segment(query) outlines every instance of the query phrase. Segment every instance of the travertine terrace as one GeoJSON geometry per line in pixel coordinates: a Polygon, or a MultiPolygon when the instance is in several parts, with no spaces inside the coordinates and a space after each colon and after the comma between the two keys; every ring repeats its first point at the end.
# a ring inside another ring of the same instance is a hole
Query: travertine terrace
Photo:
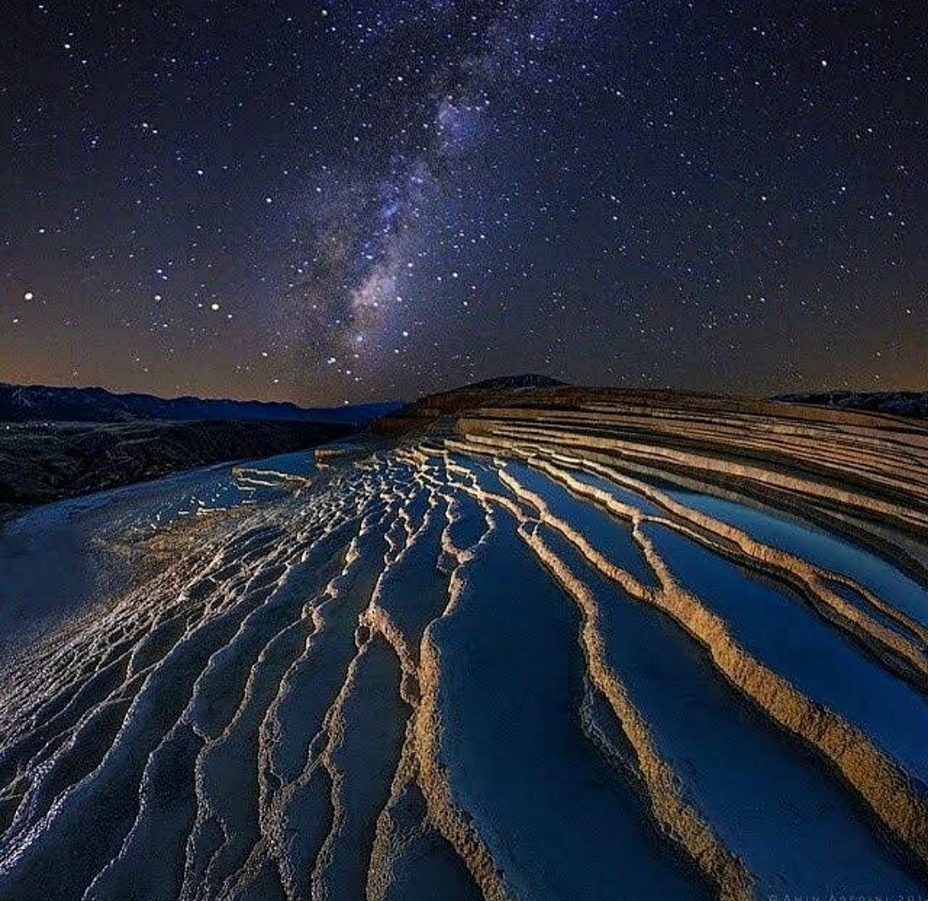
{"type": "Polygon", "coordinates": [[[707,397],[550,389],[433,396],[380,426],[391,439],[339,448],[309,480],[286,473],[280,494],[166,534],[167,563],[120,594],[81,609],[20,651],[6,673],[0,697],[0,899],[498,899],[735,898],[811,895],[917,896],[928,883],[928,427],[894,418],[707,397]]]}

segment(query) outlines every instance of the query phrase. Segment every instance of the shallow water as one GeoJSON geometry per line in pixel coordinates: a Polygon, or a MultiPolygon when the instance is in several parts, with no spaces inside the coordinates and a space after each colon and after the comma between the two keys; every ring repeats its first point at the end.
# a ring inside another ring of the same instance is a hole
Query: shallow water
{"type": "Polygon", "coordinates": [[[439,623],[432,633],[442,664],[445,761],[456,800],[478,823],[508,881],[520,897],[579,899],[656,896],[699,897],[699,886],[657,837],[630,791],[584,737],[579,720],[583,671],[581,650],[570,637],[579,629],[576,612],[516,535],[511,521],[501,520],[479,559],[465,568],[466,588],[455,613],[439,623]]]}
{"type": "Polygon", "coordinates": [[[663,490],[680,502],[742,530],[758,540],[801,557],[821,567],[850,577],[924,625],[928,625],[928,591],[890,562],[845,537],[834,535],[814,524],[798,521],[792,517],[704,493],[664,487],[663,490]]]}
{"type": "Polygon", "coordinates": [[[623,523],[592,503],[573,494],[566,488],[543,473],[519,463],[508,463],[504,470],[512,474],[522,486],[541,497],[555,516],[566,521],[612,562],[618,564],[644,583],[654,583],[657,578],[632,538],[630,527],[623,523]]]}
{"type": "Polygon", "coordinates": [[[787,678],[806,695],[841,714],[897,758],[915,776],[928,783],[928,701],[922,693],[888,671],[855,642],[808,607],[800,597],[788,589],[754,577],[735,564],[665,527],[649,525],[644,528],[663,558],[669,562],[678,582],[725,619],[737,641],[764,663],[787,678]]]}
{"type": "Polygon", "coordinates": [[[633,702],[650,726],[658,747],[682,779],[684,792],[732,850],[741,856],[757,878],[762,898],[768,893],[827,896],[854,892],[911,891],[917,885],[874,832],[863,808],[853,803],[823,763],[773,725],[714,670],[704,649],[660,611],[632,599],[594,570],[561,537],[549,532],[545,537],[595,594],[601,614],[607,661],[630,692],[633,702]]]}

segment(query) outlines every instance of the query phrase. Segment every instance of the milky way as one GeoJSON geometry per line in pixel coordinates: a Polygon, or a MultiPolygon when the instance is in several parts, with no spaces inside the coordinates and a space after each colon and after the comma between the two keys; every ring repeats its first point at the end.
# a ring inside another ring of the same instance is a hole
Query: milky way
{"type": "Polygon", "coordinates": [[[928,317],[928,137],[928,46],[917,2],[656,3],[555,0],[340,2],[329,3],[157,4],[32,2],[19,8],[14,23],[14,80],[2,90],[13,111],[12,165],[4,175],[6,228],[0,254],[0,379],[332,403],[416,394],[504,372],[534,370],[588,383],[703,388],[743,393],[831,387],[924,387],[928,317]]]}

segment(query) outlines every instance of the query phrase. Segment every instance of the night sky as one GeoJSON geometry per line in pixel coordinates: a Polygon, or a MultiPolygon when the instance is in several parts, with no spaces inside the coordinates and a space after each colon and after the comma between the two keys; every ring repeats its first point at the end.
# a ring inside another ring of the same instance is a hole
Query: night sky
{"type": "Polygon", "coordinates": [[[332,404],[419,394],[503,373],[538,371],[582,383],[766,393],[820,388],[928,388],[928,40],[923,1],[677,0],[379,0],[308,2],[16,0],[5,24],[3,107],[12,135],[2,175],[3,230],[0,251],[0,380],[332,404]]]}

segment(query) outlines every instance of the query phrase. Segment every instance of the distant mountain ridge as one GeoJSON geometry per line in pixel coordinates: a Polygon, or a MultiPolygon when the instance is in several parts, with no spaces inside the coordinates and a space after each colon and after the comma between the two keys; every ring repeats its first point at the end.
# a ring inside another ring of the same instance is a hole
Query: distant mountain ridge
{"type": "Polygon", "coordinates": [[[835,391],[785,394],[774,398],[782,402],[823,406],[865,411],[921,419],[928,419],[928,392],[898,391],[868,392],[843,391],[835,391]]]}
{"type": "Polygon", "coordinates": [[[487,379],[462,386],[452,390],[457,391],[515,390],[525,388],[541,388],[558,387],[566,385],[567,383],[549,376],[535,373],[527,373],[523,374],[502,376],[487,379]]]}
{"type": "Polygon", "coordinates": [[[87,388],[28,386],[0,383],[0,422],[93,422],[116,423],[143,420],[182,421],[285,421],[335,423],[361,425],[376,417],[388,414],[402,405],[394,402],[347,406],[340,408],[303,408],[288,402],[241,401],[225,399],[205,399],[189,396],[168,399],[140,393],[117,394],[98,387],[87,388]]]}

